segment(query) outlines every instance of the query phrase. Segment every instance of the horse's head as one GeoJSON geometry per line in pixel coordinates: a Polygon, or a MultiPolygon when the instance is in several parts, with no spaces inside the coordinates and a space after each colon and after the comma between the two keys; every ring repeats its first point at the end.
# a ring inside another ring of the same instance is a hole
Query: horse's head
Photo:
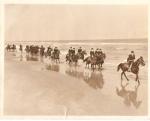
{"type": "Polygon", "coordinates": [[[142,56],[140,56],[139,60],[138,58],[139,63],[143,66],[145,66],[145,62],[142,56]]]}

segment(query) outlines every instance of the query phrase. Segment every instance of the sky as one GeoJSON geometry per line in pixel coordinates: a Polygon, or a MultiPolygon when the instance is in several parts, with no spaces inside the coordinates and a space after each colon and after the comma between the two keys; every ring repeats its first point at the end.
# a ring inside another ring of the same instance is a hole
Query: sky
{"type": "Polygon", "coordinates": [[[81,40],[104,39],[114,39],[147,38],[148,36],[148,7],[145,5],[58,5],[60,4],[54,5],[36,5],[32,4],[28,5],[10,4],[5,6],[5,37],[6,41],[19,41],[24,40],[22,41],[31,40],[81,40]]]}

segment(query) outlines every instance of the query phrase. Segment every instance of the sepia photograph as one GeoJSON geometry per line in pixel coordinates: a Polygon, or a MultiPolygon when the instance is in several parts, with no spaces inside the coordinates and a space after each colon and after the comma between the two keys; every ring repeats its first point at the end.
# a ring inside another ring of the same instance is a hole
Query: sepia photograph
{"type": "Polygon", "coordinates": [[[5,4],[4,9],[5,27],[4,44],[4,98],[3,96],[4,107],[3,112],[4,116],[148,116],[148,5],[122,5],[88,4],[5,4]]]}

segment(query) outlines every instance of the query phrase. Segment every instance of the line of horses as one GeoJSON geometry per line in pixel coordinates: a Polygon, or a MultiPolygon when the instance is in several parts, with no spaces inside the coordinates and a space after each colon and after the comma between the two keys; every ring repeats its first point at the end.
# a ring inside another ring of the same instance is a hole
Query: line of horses
{"type": "MultiPolygon", "coordinates": [[[[97,65],[99,70],[100,69],[104,63],[104,61],[106,57],[105,53],[100,54],[93,56],[94,57],[89,56],[85,58],[85,55],[87,55],[87,52],[84,50],[80,51],[82,52],[78,52],[73,54],[67,53],[66,56],[66,62],[69,64],[73,64],[77,65],[79,60],[81,60],[86,63],[86,67],[90,68],[89,67],[91,64],[91,69],[95,70],[97,65]]],[[[29,45],[27,45],[25,49],[27,55],[30,56],[32,57],[30,58],[37,58],[37,56],[44,57],[45,55],[46,59],[48,56],[49,58],[50,59],[55,62],[58,63],[60,62],[60,50],[54,51],[54,49],[47,49],[47,51],[44,50],[46,49],[42,46],[40,47],[36,45],[27,46],[29,45]]],[[[16,45],[13,44],[11,47],[11,45],[7,45],[6,50],[9,51],[16,51],[16,45]]],[[[19,49],[22,50],[24,49],[19,49]]]]}

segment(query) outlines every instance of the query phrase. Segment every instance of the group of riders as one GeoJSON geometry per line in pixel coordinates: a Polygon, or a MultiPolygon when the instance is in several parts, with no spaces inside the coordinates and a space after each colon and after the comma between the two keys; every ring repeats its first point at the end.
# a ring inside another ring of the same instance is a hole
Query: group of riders
{"type": "MultiPolygon", "coordinates": [[[[59,59],[60,49],[59,51],[58,47],[52,48],[51,46],[47,47],[47,51],[46,49],[42,44],[41,46],[35,45],[26,45],[25,50],[27,55],[29,56],[30,55],[32,57],[37,57],[39,54],[42,58],[43,56],[47,57],[48,56],[52,58],[56,58],[59,59]]],[[[10,45],[8,44],[6,48],[7,51],[16,51],[16,45],[12,44],[14,45],[10,45]]],[[[22,54],[23,50],[23,47],[20,43],[19,48],[19,50],[22,54]]]]}
{"type": "Polygon", "coordinates": [[[10,45],[9,43],[6,48],[7,51],[15,51],[16,49],[16,45],[14,44],[10,45]]]}
{"type": "MultiPolygon", "coordinates": [[[[97,48],[95,51],[94,48],[91,48],[90,53],[89,51],[89,56],[86,58],[83,57],[87,54],[85,50],[82,49],[82,47],[79,47],[77,51],[75,48],[71,47],[70,47],[66,56],[66,61],[73,62],[77,62],[78,59],[83,59],[81,60],[87,61],[87,59],[93,60],[92,59],[96,58],[97,61],[101,59],[103,63],[106,57],[105,53],[101,50],[103,49],[97,48]]],[[[39,54],[43,57],[44,56],[56,59],[59,59],[60,51],[57,46],[53,48],[50,46],[48,46],[47,49],[42,45],[41,46],[35,45],[26,45],[25,50],[27,54],[27,55],[31,55],[31,57],[36,56],[39,54]]],[[[133,52],[132,50],[127,59],[128,66],[129,64],[129,70],[127,71],[131,71],[131,67],[133,62],[134,62],[135,58],[134,50],[133,52]]],[[[9,43],[6,48],[7,51],[15,51],[16,49],[16,45],[14,44],[10,45],[9,43]]],[[[20,43],[19,48],[19,49],[22,54],[23,50],[23,47],[20,43]]]]}

